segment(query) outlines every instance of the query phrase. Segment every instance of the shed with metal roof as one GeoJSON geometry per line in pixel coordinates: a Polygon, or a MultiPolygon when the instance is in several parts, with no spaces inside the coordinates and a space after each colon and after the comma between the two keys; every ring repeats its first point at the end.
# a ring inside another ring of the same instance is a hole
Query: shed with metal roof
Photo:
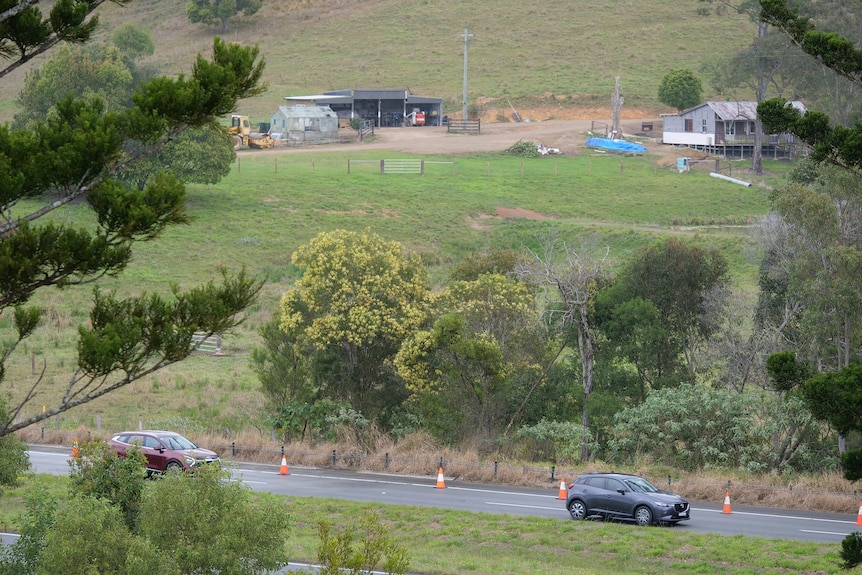
{"type": "Polygon", "coordinates": [[[284,99],[290,102],[311,105],[327,105],[342,119],[348,120],[355,118],[372,121],[375,127],[391,127],[412,125],[410,119],[418,113],[425,116],[425,125],[440,125],[442,117],[442,98],[413,95],[410,89],[347,89],[330,91],[319,94],[300,96],[288,96],[284,99]]]}

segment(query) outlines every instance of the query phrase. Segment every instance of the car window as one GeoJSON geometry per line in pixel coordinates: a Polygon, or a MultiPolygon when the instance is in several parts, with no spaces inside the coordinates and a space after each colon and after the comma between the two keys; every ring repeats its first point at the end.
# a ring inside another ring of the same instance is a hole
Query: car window
{"type": "Polygon", "coordinates": [[[590,477],[585,480],[585,484],[595,488],[604,489],[606,488],[606,479],[602,477],[590,477]]]}
{"type": "Polygon", "coordinates": [[[163,447],[161,443],[156,438],[149,436],[144,436],[143,441],[143,445],[146,447],[156,449],[163,447]]]}
{"type": "Polygon", "coordinates": [[[658,492],[660,490],[658,488],[648,481],[642,478],[634,478],[626,481],[632,490],[639,492],[650,493],[658,492]]]}
{"type": "Polygon", "coordinates": [[[184,437],[180,436],[171,436],[163,438],[163,439],[170,448],[174,450],[180,450],[195,449],[197,446],[190,441],[184,437]]]}
{"type": "Polygon", "coordinates": [[[125,442],[129,444],[138,446],[142,446],[144,442],[144,437],[137,435],[130,435],[125,437],[125,442]]]}
{"type": "Polygon", "coordinates": [[[608,484],[607,489],[614,491],[624,490],[625,491],[629,491],[621,481],[614,479],[608,478],[608,484]]]}

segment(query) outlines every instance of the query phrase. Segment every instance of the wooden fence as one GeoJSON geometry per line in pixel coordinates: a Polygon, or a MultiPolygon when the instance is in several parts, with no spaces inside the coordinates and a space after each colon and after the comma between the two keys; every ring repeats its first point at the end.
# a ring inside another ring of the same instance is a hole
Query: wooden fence
{"type": "Polygon", "coordinates": [[[480,119],[470,120],[454,120],[450,119],[447,126],[447,133],[480,133],[481,127],[481,123],[480,119]]]}

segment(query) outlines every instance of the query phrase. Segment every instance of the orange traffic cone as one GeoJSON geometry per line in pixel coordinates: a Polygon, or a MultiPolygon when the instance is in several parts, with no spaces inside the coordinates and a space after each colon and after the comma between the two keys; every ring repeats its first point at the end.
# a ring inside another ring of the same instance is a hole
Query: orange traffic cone
{"type": "Polygon", "coordinates": [[[437,489],[441,489],[445,488],[445,483],[444,481],[443,468],[439,466],[437,479],[436,483],[436,487],[437,489]]]}
{"type": "MultiPolygon", "coordinates": [[[[732,513],[731,506],[729,491],[726,491],[722,513],[724,514],[728,514],[732,513]]],[[[862,508],[859,509],[862,511],[862,508]]]]}
{"type": "Polygon", "coordinates": [[[289,473],[285,455],[283,455],[282,457],[280,469],[279,475],[288,475],[289,473]]]}
{"type": "Polygon", "coordinates": [[[862,525],[862,503],[860,503],[859,509],[857,517],[856,525],[862,525]]]}
{"type": "Polygon", "coordinates": [[[79,448],[78,439],[76,436],[73,441],[73,444],[71,452],[71,456],[74,457],[78,457],[79,455],[79,448]]]}
{"type": "Polygon", "coordinates": [[[561,479],[561,481],[558,495],[557,499],[560,500],[566,500],[567,498],[567,488],[564,479],[561,479]]]}

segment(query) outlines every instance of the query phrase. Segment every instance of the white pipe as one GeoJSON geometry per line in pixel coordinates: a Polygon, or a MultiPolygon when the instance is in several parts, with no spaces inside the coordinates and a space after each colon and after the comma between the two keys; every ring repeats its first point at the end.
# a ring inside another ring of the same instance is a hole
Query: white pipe
{"type": "Polygon", "coordinates": [[[746,187],[751,187],[751,183],[747,182],[737,179],[718,173],[709,173],[710,176],[727,181],[745,186],[746,187]]]}

